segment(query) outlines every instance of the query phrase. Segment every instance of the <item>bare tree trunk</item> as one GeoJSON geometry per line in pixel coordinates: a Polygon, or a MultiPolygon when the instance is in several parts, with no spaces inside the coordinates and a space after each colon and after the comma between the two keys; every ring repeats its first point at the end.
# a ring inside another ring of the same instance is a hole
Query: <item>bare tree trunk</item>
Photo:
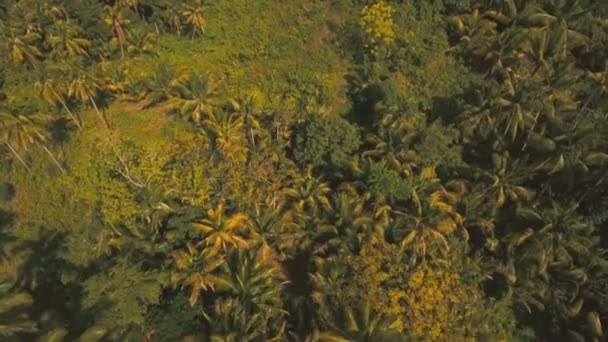
{"type": "Polygon", "coordinates": [[[145,182],[140,181],[142,180],[135,180],[131,175],[128,166],[123,158],[122,158],[118,149],[111,141],[110,144],[112,146],[114,153],[121,163],[124,170],[119,168],[117,170],[122,176],[132,184],[137,187],[140,188],[145,188],[150,180],[150,178],[145,182]]]}
{"type": "Polygon", "coordinates": [[[27,164],[22,158],[17,151],[13,148],[11,144],[7,142],[5,142],[5,143],[14,155],[28,171],[31,171],[30,167],[27,164]]]}
{"type": "Polygon", "coordinates": [[[251,141],[253,146],[256,147],[254,132],[252,128],[249,128],[251,141]]]}
{"type": "Polygon", "coordinates": [[[89,99],[93,106],[98,116],[106,129],[109,129],[109,126],[103,115],[99,109],[96,103],[93,98],[89,95],[89,99]]]}
{"type": "Polygon", "coordinates": [[[84,129],[83,128],[78,117],[68,108],[66,103],[64,102],[66,101],[61,101],[61,103],[63,107],[68,113],[73,121],[79,129],[80,130],[84,129]]]}
{"type": "Polygon", "coordinates": [[[62,174],[66,174],[66,171],[60,164],[56,159],[49,149],[44,144],[40,143],[38,144],[42,146],[42,147],[47,153],[62,173],[62,174]]]}
{"type": "Polygon", "coordinates": [[[124,43],[126,40],[126,36],[125,32],[120,23],[117,19],[114,19],[113,23],[113,27],[116,35],[119,41],[121,50],[121,58],[124,58],[124,43]]]}

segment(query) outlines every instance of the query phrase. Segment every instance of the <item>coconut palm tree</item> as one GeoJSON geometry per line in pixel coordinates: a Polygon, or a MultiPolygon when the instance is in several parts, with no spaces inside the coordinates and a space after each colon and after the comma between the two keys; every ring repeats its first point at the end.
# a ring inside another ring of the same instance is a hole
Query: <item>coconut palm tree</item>
{"type": "Polygon", "coordinates": [[[54,22],[48,32],[48,35],[46,39],[52,50],[49,56],[59,59],[64,59],[67,57],[88,56],[87,49],[91,47],[91,40],[82,37],[82,28],[73,22],[59,20],[54,22]]]}
{"type": "Polygon", "coordinates": [[[180,3],[177,3],[170,1],[168,3],[164,4],[164,6],[160,8],[160,16],[164,22],[169,28],[171,30],[175,32],[180,36],[183,24],[182,11],[180,3]]]}
{"type": "Polygon", "coordinates": [[[514,230],[502,237],[504,244],[501,252],[505,254],[505,262],[499,269],[514,288],[515,302],[531,312],[542,312],[548,310],[555,312],[564,319],[569,317],[584,316],[590,306],[582,309],[582,305],[574,305],[577,300],[588,302],[593,301],[608,277],[608,265],[602,256],[605,252],[601,248],[592,223],[579,216],[574,205],[568,207],[551,201],[546,207],[536,211],[535,216],[529,215],[520,218],[530,228],[514,230]]]}
{"type": "Polygon", "coordinates": [[[186,287],[190,289],[189,303],[193,305],[198,302],[201,292],[211,290],[215,287],[218,279],[216,270],[225,262],[224,258],[216,253],[212,253],[210,248],[199,248],[188,242],[184,248],[173,252],[173,261],[175,268],[171,275],[171,280],[173,284],[182,287],[186,287]]]}
{"type": "Polygon", "coordinates": [[[169,101],[169,105],[176,111],[183,115],[189,116],[194,122],[198,123],[212,115],[217,104],[218,93],[216,84],[210,78],[209,74],[192,74],[180,77],[175,84],[173,90],[174,94],[169,101]]]}
{"type": "Polygon", "coordinates": [[[20,162],[29,170],[29,167],[17,150],[27,150],[30,145],[36,144],[43,148],[62,173],[66,172],[65,170],[44,143],[49,139],[49,134],[45,126],[49,123],[50,117],[43,114],[36,114],[27,116],[23,115],[13,115],[5,113],[0,113],[0,125],[1,133],[0,137],[5,144],[20,162]]]}
{"type": "Polygon", "coordinates": [[[202,124],[213,142],[215,150],[221,153],[225,160],[240,162],[246,161],[247,153],[246,139],[243,130],[244,126],[244,118],[237,113],[229,113],[221,111],[204,120],[202,124]]]}
{"type": "Polygon", "coordinates": [[[14,290],[14,274],[16,265],[11,261],[3,260],[1,265],[2,269],[0,276],[0,337],[8,340],[23,333],[31,333],[36,332],[37,326],[35,321],[30,320],[26,312],[33,303],[33,299],[31,295],[26,292],[22,292],[14,290]]]}
{"type": "Polygon", "coordinates": [[[403,341],[405,337],[392,327],[393,322],[382,314],[373,311],[368,303],[366,303],[359,307],[350,307],[344,308],[343,314],[338,317],[333,318],[328,331],[319,332],[319,341],[336,342],[358,341],[365,342],[392,342],[403,341]]]}
{"type": "Polygon", "coordinates": [[[215,293],[218,297],[212,307],[204,313],[212,328],[212,339],[221,337],[234,336],[237,341],[248,341],[257,340],[278,341],[284,338],[286,326],[285,318],[287,313],[282,309],[281,290],[285,283],[281,267],[275,263],[259,259],[260,250],[256,247],[246,250],[231,250],[221,268],[221,274],[216,282],[215,293]]]}
{"type": "Polygon", "coordinates": [[[193,228],[203,234],[203,239],[200,243],[209,248],[211,255],[216,255],[221,252],[225,252],[229,246],[242,249],[249,246],[248,238],[245,234],[250,230],[248,223],[249,219],[248,215],[242,212],[238,212],[231,214],[226,214],[224,204],[219,204],[216,208],[208,209],[206,218],[197,222],[193,223],[193,228]]]}
{"type": "Polygon", "coordinates": [[[302,213],[307,212],[313,214],[318,213],[319,207],[330,208],[329,195],[331,189],[329,184],[316,177],[314,177],[312,167],[308,167],[305,175],[295,180],[293,185],[283,190],[285,194],[292,202],[294,213],[302,213]]]}
{"type": "Polygon", "coordinates": [[[55,80],[50,78],[43,78],[37,82],[35,86],[39,89],[40,93],[40,97],[48,103],[54,105],[60,105],[68,114],[73,123],[77,126],[79,130],[82,130],[82,124],[77,114],[72,111],[69,107],[67,103],[68,90],[61,84],[55,80]]]}
{"type": "MultiPolygon", "coordinates": [[[[101,324],[94,324],[88,328],[76,338],[77,341],[84,342],[95,342],[106,339],[113,340],[130,340],[134,338],[140,338],[140,334],[135,334],[132,330],[128,329],[125,332],[118,329],[111,329],[101,324]]],[[[36,340],[38,342],[64,342],[69,341],[65,338],[68,336],[68,330],[64,328],[56,328],[49,331],[39,334],[36,340]]]]}
{"type": "Polygon", "coordinates": [[[250,143],[254,148],[256,146],[255,137],[257,132],[261,130],[261,124],[258,118],[259,113],[256,107],[255,103],[255,99],[253,97],[249,97],[236,102],[236,100],[233,104],[233,110],[243,116],[243,120],[248,132],[250,143]]]}
{"type": "Polygon", "coordinates": [[[152,74],[143,81],[141,85],[142,89],[137,96],[137,99],[141,101],[140,108],[148,108],[164,101],[170,98],[172,88],[175,87],[177,79],[177,73],[174,67],[164,63],[158,64],[152,74]]]}
{"type": "Polygon", "coordinates": [[[114,4],[114,6],[104,6],[105,17],[103,21],[106,25],[110,26],[120,46],[121,53],[121,57],[124,57],[124,46],[127,41],[126,27],[130,22],[130,20],[126,19],[124,12],[126,7],[122,7],[118,4],[114,4]]]}
{"type": "Polygon", "coordinates": [[[386,112],[376,124],[375,133],[370,133],[366,138],[369,148],[361,154],[363,158],[369,160],[386,160],[390,167],[397,172],[402,172],[405,167],[411,170],[411,156],[412,152],[409,147],[412,145],[412,141],[417,137],[419,122],[422,117],[415,115],[410,115],[406,116],[398,113],[394,113],[394,109],[386,108],[386,112]]]}
{"type": "Polygon", "coordinates": [[[195,5],[185,4],[182,12],[185,22],[191,26],[191,39],[193,40],[195,35],[197,31],[201,34],[205,34],[206,19],[205,21],[204,10],[201,0],[197,0],[195,5]]]}
{"type": "Polygon", "coordinates": [[[249,221],[250,229],[254,240],[260,244],[259,250],[261,260],[272,260],[277,261],[283,257],[276,254],[284,248],[283,233],[283,227],[291,222],[291,217],[282,212],[281,208],[272,208],[256,204],[254,207],[254,214],[249,221]]]}
{"type": "Polygon", "coordinates": [[[352,195],[345,192],[340,192],[332,198],[331,207],[327,210],[324,215],[329,223],[336,228],[337,235],[330,239],[336,241],[329,245],[336,244],[346,250],[357,252],[360,248],[362,243],[367,240],[373,229],[373,225],[374,221],[372,213],[365,212],[365,204],[361,197],[352,195]]]}
{"type": "Polygon", "coordinates": [[[412,250],[412,260],[418,257],[424,257],[429,251],[433,251],[436,247],[444,253],[450,249],[446,237],[455,232],[460,232],[468,239],[468,235],[462,224],[464,220],[461,214],[456,211],[455,206],[461,199],[460,194],[448,191],[439,184],[433,167],[426,167],[417,175],[413,177],[409,200],[410,204],[405,210],[392,210],[392,218],[388,228],[393,239],[400,244],[401,250],[412,250]]]}
{"type": "Polygon", "coordinates": [[[81,71],[78,76],[72,79],[68,91],[68,95],[73,97],[84,103],[90,103],[94,109],[98,117],[106,129],[109,129],[109,126],[103,115],[100,110],[95,100],[99,92],[100,86],[94,78],[87,74],[81,71]]]}
{"type": "Polygon", "coordinates": [[[22,63],[26,61],[35,67],[37,62],[44,56],[36,44],[42,39],[42,35],[38,32],[34,30],[29,30],[25,33],[19,33],[16,29],[9,27],[7,23],[0,22],[0,31],[6,32],[7,36],[6,39],[9,51],[8,54],[8,58],[14,63],[22,63]]]}
{"type": "Polygon", "coordinates": [[[153,32],[149,32],[144,29],[140,28],[136,28],[129,31],[127,35],[127,41],[128,45],[127,49],[128,53],[133,54],[139,55],[150,54],[154,54],[154,49],[156,41],[156,37],[153,32]]]}

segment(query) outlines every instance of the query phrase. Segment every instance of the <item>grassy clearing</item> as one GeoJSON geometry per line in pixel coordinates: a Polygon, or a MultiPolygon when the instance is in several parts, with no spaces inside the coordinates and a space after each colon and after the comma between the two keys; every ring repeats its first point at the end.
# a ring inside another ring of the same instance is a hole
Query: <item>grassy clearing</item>
{"type": "Polygon", "coordinates": [[[319,102],[339,110],[344,109],[345,99],[345,74],[350,62],[338,54],[333,33],[329,26],[330,21],[335,22],[337,17],[335,9],[327,2],[306,1],[293,2],[229,0],[215,3],[208,8],[208,26],[205,35],[192,41],[188,36],[177,37],[163,34],[158,41],[158,55],[143,59],[136,65],[129,65],[132,73],[147,72],[160,62],[199,72],[210,72],[223,80],[230,94],[241,95],[252,93],[263,93],[274,110],[286,107],[285,99],[303,93],[319,102]]]}

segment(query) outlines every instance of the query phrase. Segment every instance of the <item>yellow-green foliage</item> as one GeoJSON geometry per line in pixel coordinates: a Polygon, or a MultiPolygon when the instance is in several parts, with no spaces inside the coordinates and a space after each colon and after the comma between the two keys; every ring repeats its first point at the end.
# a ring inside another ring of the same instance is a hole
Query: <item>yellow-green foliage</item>
{"type": "Polygon", "coordinates": [[[161,34],[158,40],[158,55],[142,57],[131,69],[154,70],[154,65],[163,62],[180,67],[187,67],[201,73],[209,72],[221,78],[232,97],[256,86],[268,101],[263,109],[292,114],[297,110],[287,110],[295,99],[311,97],[336,107],[344,106],[345,84],[343,76],[350,64],[348,59],[341,58],[339,51],[330,43],[334,35],[327,22],[332,13],[332,6],[323,2],[301,1],[289,1],[285,2],[267,1],[232,0],[217,2],[207,8],[208,23],[205,29],[207,34],[193,43],[189,37],[161,34]]]}
{"type": "Polygon", "coordinates": [[[466,324],[468,320],[474,316],[481,299],[479,289],[469,285],[461,278],[460,269],[448,261],[437,262],[427,261],[410,268],[399,257],[398,247],[374,236],[362,249],[359,255],[348,258],[348,263],[354,272],[354,285],[347,295],[345,301],[354,303],[368,300],[372,308],[394,320],[393,327],[417,340],[433,341],[449,339],[464,340],[473,333],[478,332],[477,328],[466,324]]]}
{"type": "Polygon", "coordinates": [[[394,11],[393,7],[381,0],[370,6],[366,6],[362,9],[360,23],[363,33],[365,41],[365,46],[374,55],[378,54],[380,47],[387,46],[393,43],[395,36],[393,28],[393,15],[394,11]]]}

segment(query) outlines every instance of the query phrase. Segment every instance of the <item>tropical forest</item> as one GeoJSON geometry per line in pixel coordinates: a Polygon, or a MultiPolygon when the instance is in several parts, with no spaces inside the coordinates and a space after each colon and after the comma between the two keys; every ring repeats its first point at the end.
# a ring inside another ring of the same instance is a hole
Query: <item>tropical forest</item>
{"type": "Polygon", "coordinates": [[[0,0],[0,342],[29,342],[360,342],[608,342],[608,4],[605,0],[0,0]]]}

